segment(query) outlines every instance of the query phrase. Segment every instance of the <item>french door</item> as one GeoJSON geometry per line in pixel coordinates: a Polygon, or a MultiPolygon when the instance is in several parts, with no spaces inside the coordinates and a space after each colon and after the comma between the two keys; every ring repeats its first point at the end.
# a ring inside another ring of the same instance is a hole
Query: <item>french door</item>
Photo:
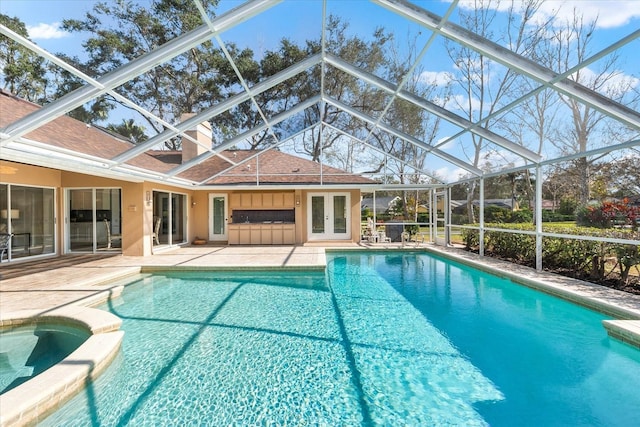
{"type": "Polygon", "coordinates": [[[351,238],[350,215],[350,197],[349,193],[309,193],[308,198],[308,228],[309,240],[343,240],[351,238]]]}
{"type": "Polygon", "coordinates": [[[228,241],[227,232],[227,222],[228,218],[227,211],[227,197],[223,194],[209,194],[209,241],[228,241]]]}

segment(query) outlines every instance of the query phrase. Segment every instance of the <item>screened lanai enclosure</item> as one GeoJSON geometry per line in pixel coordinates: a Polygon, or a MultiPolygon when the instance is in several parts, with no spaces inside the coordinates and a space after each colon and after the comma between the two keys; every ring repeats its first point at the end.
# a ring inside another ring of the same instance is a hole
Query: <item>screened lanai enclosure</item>
{"type": "MultiPolygon", "coordinates": [[[[592,1],[589,8],[559,7],[556,1],[431,1],[373,0],[276,1],[135,0],[127,2],[46,2],[46,9],[63,11],[57,29],[62,36],[55,42],[35,34],[34,8],[27,10],[8,0],[3,8],[2,43],[5,59],[11,54],[29,64],[28,72],[5,68],[2,87],[43,107],[0,128],[2,159],[122,179],[141,179],[186,188],[213,189],[222,170],[204,178],[192,172],[213,156],[223,157],[235,167],[251,160],[260,169],[260,157],[275,149],[374,180],[358,186],[364,197],[373,201],[361,210],[376,223],[399,224],[410,242],[428,241],[446,245],[459,244],[483,254],[499,248],[517,248],[503,257],[520,258],[539,269],[558,254],[557,248],[567,242],[609,244],[613,250],[628,251],[638,261],[640,209],[639,15],[592,1]],[[69,149],[24,137],[65,113],[120,134],[133,142],[128,150],[109,156],[98,156],[88,149],[69,149]],[[176,150],[187,140],[199,146],[197,156],[166,171],[143,167],[148,150],[176,150]],[[203,121],[211,123],[211,143],[196,140],[185,132],[203,121]],[[256,152],[239,160],[228,156],[230,149],[256,152]],[[375,202],[390,197],[395,201],[386,207],[375,202]],[[626,16],[616,22],[609,9],[626,16]]],[[[317,188],[332,188],[332,180],[323,175],[317,188]]],[[[293,170],[282,174],[282,181],[306,171],[293,170]]],[[[256,179],[245,188],[271,185],[256,179]]],[[[244,168],[247,177],[260,177],[255,169],[244,168]]],[[[3,198],[2,213],[13,209],[3,198]]]]}

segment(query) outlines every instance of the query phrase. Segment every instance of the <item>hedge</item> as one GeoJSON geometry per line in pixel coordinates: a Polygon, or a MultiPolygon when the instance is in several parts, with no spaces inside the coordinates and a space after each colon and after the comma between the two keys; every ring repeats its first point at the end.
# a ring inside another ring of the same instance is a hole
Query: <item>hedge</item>
{"type": "MultiPolygon", "coordinates": [[[[627,280],[629,272],[634,265],[640,264],[640,249],[639,245],[612,243],[597,241],[543,236],[542,243],[543,264],[545,269],[554,270],[567,270],[575,277],[588,277],[596,281],[601,281],[607,278],[605,263],[609,260],[616,260],[622,280],[627,280]]],[[[497,231],[485,231],[484,238],[485,254],[509,260],[524,265],[535,266],[535,236],[531,235],[497,231]]],[[[599,229],[587,227],[572,227],[550,224],[543,224],[543,231],[558,234],[576,235],[634,240],[640,240],[640,232],[622,229],[599,229]]],[[[479,246],[479,230],[463,229],[462,234],[467,250],[477,250],[479,246]]],[[[532,224],[513,224],[487,223],[486,228],[532,231],[536,230],[532,224]]]]}

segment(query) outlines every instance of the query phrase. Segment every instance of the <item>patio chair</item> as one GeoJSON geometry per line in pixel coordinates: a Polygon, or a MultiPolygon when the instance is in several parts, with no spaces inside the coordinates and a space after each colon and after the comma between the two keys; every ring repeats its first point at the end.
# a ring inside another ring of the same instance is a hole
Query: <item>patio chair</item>
{"type": "Polygon", "coordinates": [[[161,217],[155,217],[154,220],[153,235],[153,239],[155,244],[158,245],[160,244],[159,239],[159,234],[161,223],[161,217]]]}
{"type": "Polygon", "coordinates": [[[113,235],[111,232],[110,226],[110,222],[106,219],[104,219],[105,227],[106,227],[107,243],[107,249],[112,249],[112,242],[117,240],[121,241],[123,236],[119,235],[113,235]]]}
{"type": "Polygon", "coordinates": [[[0,263],[4,257],[10,246],[11,239],[13,235],[13,234],[6,233],[2,233],[1,235],[0,233],[0,263]]]}

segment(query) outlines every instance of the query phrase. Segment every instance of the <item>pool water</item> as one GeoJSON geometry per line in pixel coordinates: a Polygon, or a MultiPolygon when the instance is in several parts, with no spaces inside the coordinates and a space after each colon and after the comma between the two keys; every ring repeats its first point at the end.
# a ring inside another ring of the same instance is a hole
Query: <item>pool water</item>
{"type": "Polygon", "coordinates": [[[8,391],[16,387],[61,361],[79,347],[89,336],[88,332],[70,326],[51,324],[34,324],[0,329],[0,394],[8,391]]]}
{"type": "Polygon", "coordinates": [[[125,336],[121,353],[104,375],[41,425],[87,426],[240,425],[315,425],[338,426],[369,425],[552,426],[580,425],[629,426],[640,420],[640,351],[609,338],[601,324],[602,315],[456,263],[426,254],[394,251],[386,253],[346,252],[328,253],[327,274],[315,272],[188,273],[142,276],[124,290],[121,298],[104,307],[122,318],[125,336]]]}

